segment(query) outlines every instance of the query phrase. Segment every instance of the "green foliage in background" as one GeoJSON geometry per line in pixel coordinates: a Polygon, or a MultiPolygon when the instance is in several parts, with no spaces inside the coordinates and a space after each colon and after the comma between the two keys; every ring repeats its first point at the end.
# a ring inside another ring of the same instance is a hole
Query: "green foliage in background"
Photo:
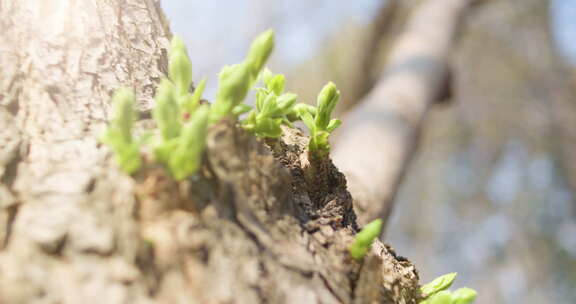
{"type": "Polygon", "coordinates": [[[477,295],[476,291],[466,287],[460,288],[453,292],[447,290],[452,284],[456,277],[457,273],[449,273],[435,279],[431,282],[420,287],[420,291],[424,300],[419,303],[424,304],[468,304],[473,302],[477,295]]]}
{"type": "Polygon", "coordinates": [[[382,219],[378,219],[371,222],[364,227],[360,232],[356,234],[354,241],[349,248],[349,252],[352,258],[356,260],[361,260],[366,254],[370,248],[374,240],[380,235],[382,227],[382,219]]]}

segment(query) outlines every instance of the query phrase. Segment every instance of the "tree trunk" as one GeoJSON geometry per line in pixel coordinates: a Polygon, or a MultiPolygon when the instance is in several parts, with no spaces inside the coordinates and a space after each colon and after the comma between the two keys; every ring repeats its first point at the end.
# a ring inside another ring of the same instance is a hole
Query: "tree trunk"
{"type": "Polygon", "coordinates": [[[411,263],[396,255],[392,249],[378,242],[362,263],[351,260],[346,249],[357,230],[352,204],[343,175],[328,161],[313,176],[304,149],[307,139],[297,131],[286,129],[284,137],[276,143],[262,143],[225,120],[211,129],[204,165],[199,178],[177,183],[166,176],[161,168],[149,168],[133,178],[121,173],[111,161],[109,150],[97,141],[108,118],[110,94],[120,86],[131,86],[139,95],[139,110],[150,109],[154,87],[166,71],[166,47],[170,33],[156,0],[65,1],[57,0],[0,0],[0,244],[0,303],[417,303],[418,276],[411,263]]]}

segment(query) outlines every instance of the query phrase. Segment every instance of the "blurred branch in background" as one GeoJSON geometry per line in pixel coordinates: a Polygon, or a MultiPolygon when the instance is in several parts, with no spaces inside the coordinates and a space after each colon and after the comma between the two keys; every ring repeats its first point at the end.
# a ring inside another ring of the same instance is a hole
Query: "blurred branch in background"
{"type": "Polygon", "coordinates": [[[425,2],[415,11],[407,25],[405,31],[392,48],[386,68],[373,91],[343,119],[346,123],[342,129],[333,153],[334,162],[347,176],[349,189],[355,200],[355,205],[361,224],[380,216],[386,222],[392,208],[392,202],[399,184],[414,153],[421,126],[430,107],[438,98],[448,72],[449,55],[461,20],[467,8],[472,2],[464,0],[437,0],[425,2]]]}
{"type": "Polygon", "coordinates": [[[348,94],[348,98],[343,100],[339,105],[339,112],[345,112],[355,105],[359,100],[371,90],[377,79],[377,70],[382,52],[383,44],[387,44],[391,39],[391,33],[398,11],[401,6],[398,0],[388,0],[381,6],[368,31],[368,40],[365,47],[362,48],[358,63],[353,86],[348,94]]]}
{"type": "Polygon", "coordinates": [[[576,242],[576,222],[574,218],[574,191],[565,175],[573,170],[574,162],[562,155],[561,150],[573,151],[575,146],[566,144],[575,133],[573,82],[565,71],[569,68],[555,53],[555,42],[550,30],[550,19],[558,17],[547,8],[554,1],[536,0],[493,0],[467,17],[462,38],[454,52],[453,60],[455,101],[450,107],[433,109],[428,117],[418,154],[395,200],[397,205],[387,238],[401,252],[407,252],[418,265],[424,282],[436,274],[457,269],[464,284],[477,288],[481,296],[478,303],[574,303],[576,242]]]}

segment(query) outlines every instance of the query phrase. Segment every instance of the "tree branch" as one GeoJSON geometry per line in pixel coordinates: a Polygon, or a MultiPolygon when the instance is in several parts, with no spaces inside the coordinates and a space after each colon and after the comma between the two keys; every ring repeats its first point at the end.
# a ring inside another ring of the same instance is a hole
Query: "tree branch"
{"type": "Polygon", "coordinates": [[[407,25],[405,32],[392,48],[388,63],[375,88],[343,120],[346,126],[341,130],[333,152],[334,162],[347,177],[349,189],[355,199],[355,204],[361,223],[377,217],[387,220],[392,208],[392,203],[399,184],[416,149],[417,139],[425,117],[428,110],[442,92],[448,72],[448,58],[461,20],[467,7],[473,2],[469,0],[435,0],[424,2],[414,13],[407,25]]]}

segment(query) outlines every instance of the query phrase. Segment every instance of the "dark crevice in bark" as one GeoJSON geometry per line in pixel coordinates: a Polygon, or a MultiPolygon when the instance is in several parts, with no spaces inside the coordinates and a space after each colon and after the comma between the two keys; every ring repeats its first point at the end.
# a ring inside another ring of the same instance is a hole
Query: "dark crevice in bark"
{"type": "Polygon", "coordinates": [[[13,229],[13,225],[17,215],[19,205],[17,203],[12,206],[6,208],[5,212],[7,213],[7,220],[5,225],[4,230],[5,231],[3,236],[2,245],[0,249],[1,250],[7,247],[11,238],[13,229]]]}
{"type": "MultiPolygon", "coordinates": [[[[338,301],[340,303],[345,303],[334,290],[334,289],[330,284],[326,277],[319,273],[318,274],[318,275],[321,279],[324,284],[324,285],[330,292],[338,301]]],[[[353,299],[353,294],[351,297],[352,301],[353,299]]]]}

